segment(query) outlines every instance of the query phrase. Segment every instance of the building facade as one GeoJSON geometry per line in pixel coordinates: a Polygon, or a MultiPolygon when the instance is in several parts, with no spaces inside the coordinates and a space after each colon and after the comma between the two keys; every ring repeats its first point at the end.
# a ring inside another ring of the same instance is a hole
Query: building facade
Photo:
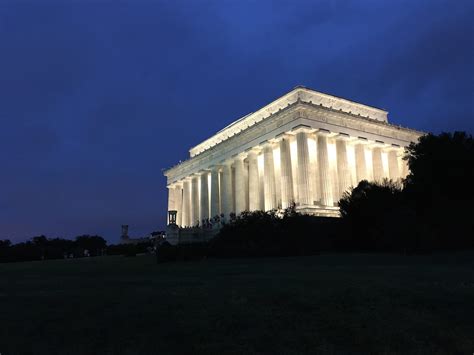
{"type": "Polygon", "coordinates": [[[190,149],[189,159],[165,171],[169,196],[168,211],[175,211],[172,223],[180,227],[204,225],[216,215],[226,220],[233,213],[238,214],[244,211],[283,209],[295,203],[297,211],[322,216],[339,216],[337,203],[344,192],[362,180],[379,181],[385,178],[397,180],[406,176],[408,172],[406,162],[402,159],[404,148],[424,133],[388,123],[386,111],[319,92],[303,87],[297,87],[290,92],[258,110],[239,119],[198,145],[190,149]]]}

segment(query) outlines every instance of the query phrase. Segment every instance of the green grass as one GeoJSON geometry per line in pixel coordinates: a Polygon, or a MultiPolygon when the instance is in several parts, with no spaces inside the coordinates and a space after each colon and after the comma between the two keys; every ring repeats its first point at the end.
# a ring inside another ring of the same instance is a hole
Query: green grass
{"type": "Polygon", "coordinates": [[[112,257],[6,264],[0,264],[0,351],[1,355],[26,354],[296,354],[304,353],[339,354],[437,354],[474,353],[474,254],[465,253],[433,256],[409,256],[345,254],[287,258],[210,260],[156,265],[154,257],[144,256],[134,258],[112,257]]]}

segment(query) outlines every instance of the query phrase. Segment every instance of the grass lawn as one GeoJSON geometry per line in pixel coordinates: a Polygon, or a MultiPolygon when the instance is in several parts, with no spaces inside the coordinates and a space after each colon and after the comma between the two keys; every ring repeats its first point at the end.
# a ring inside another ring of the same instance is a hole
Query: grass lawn
{"type": "Polygon", "coordinates": [[[333,254],[310,257],[211,260],[157,265],[153,257],[108,257],[9,264],[0,264],[0,351],[2,355],[25,354],[296,354],[304,353],[331,354],[472,354],[474,350],[474,254],[459,253],[433,256],[411,256],[348,254],[333,254]]]}

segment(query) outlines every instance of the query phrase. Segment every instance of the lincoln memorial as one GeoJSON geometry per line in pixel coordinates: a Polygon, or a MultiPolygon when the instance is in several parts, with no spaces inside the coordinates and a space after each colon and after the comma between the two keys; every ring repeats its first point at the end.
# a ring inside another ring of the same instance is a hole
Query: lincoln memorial
{"type": "Polygon", "coordinates": [[[165,171],[169,196],[168,210],[173,212],[172,223],[180,227],[196,226],[218,215],[226,221],[232,213],[239,214],[244,211],[285,209],[294,203],[298,212],[322,216],[339,216],[337,203],[343,193],[362,180],[379,181],[386,178],[396,180],[406,177],[408,171],[406,163],[402,158],[405,147],[419,138],[422,132],[388,123],[387,111],[299,86],[264,107],[237,120],[189,150],[190,158],[165,171]]]}

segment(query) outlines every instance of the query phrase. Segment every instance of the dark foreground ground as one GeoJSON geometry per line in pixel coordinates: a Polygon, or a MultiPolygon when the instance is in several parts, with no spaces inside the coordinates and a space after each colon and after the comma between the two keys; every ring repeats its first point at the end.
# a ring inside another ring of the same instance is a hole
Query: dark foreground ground
{"type": "Polygon", "coordinates": [[[10,264],[0,264],[0,351],[1,355],[20,354],[297,354],[303,353],[334,354],[457,354],[472,354],[474,350],[474,254],[460,253],[432,256],[352,255],[339,254],[289,258],[213,260],[155,265],[153,257],[143,256],[134,258],[112,257],[10,264]]]}

